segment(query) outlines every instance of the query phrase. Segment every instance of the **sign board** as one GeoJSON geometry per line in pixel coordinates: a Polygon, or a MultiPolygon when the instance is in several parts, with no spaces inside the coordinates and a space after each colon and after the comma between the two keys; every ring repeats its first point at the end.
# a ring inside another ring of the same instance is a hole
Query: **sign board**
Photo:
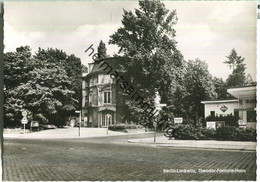
{"type": "Polygon", "coordinates": [[[28,122],[27,118],[25,117],[23,117],[21,121],[22,124],[27,124],[28,122]]]}
{"type": "Polygon", "coordinates": [[[238,123],[240,127],[242,124],[242,126],[247,124],[246,121],[240,119],[239,121],[238,119],[238,123]]]}
{"type": "Polygon", "coordinates": [[[224,105],[220,107],[220,110],[223,112],[225,112],[228,108],[224,105]]]}
{"type": "Polygon", "coordinates": [[[153,122],[153,126],[156,127],[157,127],[157,122],[153,122]]]}
{"type": "Polygon", "coordinates": [[[25,111],[26,110],[22,111],[22,116],[25,117],[27,116],[27,112],[25,111]]]}
{"type": "Polygon", "coordinates": [[[216,121],[216,128],[224,127],[225,125],[225,121],[216,121]]]}
{"type": "Polygon", "coordinates": [[[174,122],[175,124],[179,124],[183,123],[183,118],[181,117],[177,118],[174,118],[174,122]]]}
{"type": "Polygon", "coordinates": [[[214,121],[207,121],[206,124],[207,122],[206,127],[209,128],[216,129],[216,122],[214,121]]]}

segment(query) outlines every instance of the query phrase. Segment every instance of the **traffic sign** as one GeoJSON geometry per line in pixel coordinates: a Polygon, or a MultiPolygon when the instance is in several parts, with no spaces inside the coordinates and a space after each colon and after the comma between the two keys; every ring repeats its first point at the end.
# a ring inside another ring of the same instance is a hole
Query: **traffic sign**
{"type": "Polygon", "coordinates": [[[27,112],[25,111],[26,110],[22,111],[22,116],[25,117],[27,116],[27,112]]]}
{"type": "Polygon", "coordinates": [[[28,122],[27,118],[25,117],[23,117],[21,121],[22,124],[27,124],[28,122]]]}
{"type": "Polygon", "coordinates": [[[174,118],[174,122],[175,124],[179,124],[183,123],[183,118],[181,117],[177,118],[174,118]]]}
{"type": "Polygon", "coordinates": [[[156,127],[157,127],[157,122],[153,122],[153,126],[156,127]]]}

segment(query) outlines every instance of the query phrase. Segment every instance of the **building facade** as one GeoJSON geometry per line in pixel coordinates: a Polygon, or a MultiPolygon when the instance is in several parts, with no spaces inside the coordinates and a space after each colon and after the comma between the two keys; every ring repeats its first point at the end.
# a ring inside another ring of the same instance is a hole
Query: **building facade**
{"type": "Polygon", "coordinates": [[[237,99],[227,100],[207,101],[203,101],[200,103],[204,104],[204,116],[205,118],[209,116],[225,116],[229,114],[233,114],[231,115],[236,116],[239,118],[238,123],[240,127],[252,128],[256,128],[256,86],[248,86],[244,87],[236,88],[231,88],[226,91],[236,98],[237,99]]]}
{"type": "MultiPolygon", "coordinates": [[[[82,110],[83,126],[90,127],[106,127],[109,125],[120,123],[122,122],[122,118],[119,112],[117,101],[118,94],[117,93],[117,86],[116,84],[104,68],[102,68],[99,64],[89,63],[89,74],[83,77],[82,88],[82,110]]],[[[114,58],[108,58],[104,60],[109,63],[113,68],[114,58]]]]}

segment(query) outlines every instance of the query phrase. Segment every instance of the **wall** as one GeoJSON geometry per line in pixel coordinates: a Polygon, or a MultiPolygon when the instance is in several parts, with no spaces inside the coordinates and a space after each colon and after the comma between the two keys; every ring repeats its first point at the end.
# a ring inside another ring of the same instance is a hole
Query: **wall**
{"type": "Polygon", "coordinates": [[[239,106],[238,107],[238,102],[224,102],[222,103],[210,103],[204,104],[204,106],[205,110],[204,108],[205,113],[204,114],[205,118],[209,116],[210,116],[211,112],[210,114],[211,111],[215,111],[215,115],[224,115],[222,116],[229,114],[235,115],[234,114],[234,109],[238,108],[239,106]],[[224,112],[219,109],[224,105],[228,108],[225,112],[224,112]]]}

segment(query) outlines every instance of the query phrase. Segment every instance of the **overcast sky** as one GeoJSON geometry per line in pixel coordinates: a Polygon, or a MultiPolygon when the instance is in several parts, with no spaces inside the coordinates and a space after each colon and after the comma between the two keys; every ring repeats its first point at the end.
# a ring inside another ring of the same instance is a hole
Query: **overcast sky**
{"type": "MultiPolygon", "coordinates": [[[[92,61],[84,51],[92,44],[97,47],[101,39],[107,44],[110,36],[121,26],[121,22],[123,9],[129,10],[133,10],[138,7],[138,2],[134,1],[81,1],[69,2],[59,1],[53,2],[49,1],[45,2],[19,2],[5,2],[5,13],[4,17],[5,21],[4,33],[5,52],[14,51],[16,47],[23,45],[29,45],[35,52],[39,47],[44,48],[50,47],[61,49],[70,54],[74,54],[82,60],[84,65],[92,61]]],[[[256,76],[256,2],[252,1],[243,1],[245,2],[231,1],[210,2],[208,1],[163,1],[168,9],[172,10],[177,9],[178,22],[175,28],[177,32],[176,40],[178,41],[178,48],[184,56],[185,60],[193,60],[198,58],[207,62],[209,66],[209,70],[212,75],[226,79],[231,72],[227,65],[223,64],[230,52],[232,48],[236,49],[239,55],[245,57],[245,61],[247,68],[246,72],[251,74],[254,80],[256,76]]],[[[107,45],[109,55],[117,52],[117,46],[107,45]]]]}

